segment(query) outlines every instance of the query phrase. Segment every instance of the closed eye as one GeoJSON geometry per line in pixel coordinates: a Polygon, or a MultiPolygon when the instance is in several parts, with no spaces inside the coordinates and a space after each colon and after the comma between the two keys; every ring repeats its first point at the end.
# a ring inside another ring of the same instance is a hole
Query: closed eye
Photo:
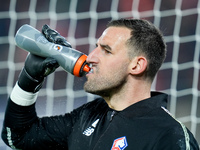
{"type": "MultiPolygon", "coordinates": [[[[109,54],[112,53],[112,50],[110,46],[108,45],[106,45],[100,44],[101,49],[105,51],[105,52],[109,54]]],[[[98,44],[96,44],[96,47],[98,47],[98,44]]]]}
{"type": "Polygon", "coordinates": [[[105,49],[103,49],[106,53],[111,54],[111,52],[109,50],[105,49]]]}

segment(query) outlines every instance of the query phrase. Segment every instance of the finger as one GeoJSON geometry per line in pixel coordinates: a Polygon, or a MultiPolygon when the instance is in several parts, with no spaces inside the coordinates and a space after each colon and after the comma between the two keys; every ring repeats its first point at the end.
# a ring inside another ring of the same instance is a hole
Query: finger
{"type": "Polygon", "coordinates": [[[69,47],[71,48],[71,44],[68,42],[67,42],[65,38],[59,34],[56,30],[52,30],[49,26],[45,24],[42,28],[42,32],[45,37],[47,40],[56,44],[59,44],[64,46],[69,47]]]}
{"type": "Polygon", "coordinates": [[[59,33],[57,31],[53,30],[47,25],[45,24],[42,28],[42,32],[46,39],[51,42],[55,43],[55,36],[59,35],[59,33]]]}
{"type": "Polygon", "coordinates": [[[55,44],[58,44],[68,47],[72,48],[70,43],[65,40],[65,38],[57,38],[55,42],[57,43],[55,44]]]}
{"type": "Polygon", "coordinates": [[[44,73],[43,71],[44,76],[47,76],[56,70],[59,66],[58,62],[53,58],[46,58],[43,63],[44,73]]]}

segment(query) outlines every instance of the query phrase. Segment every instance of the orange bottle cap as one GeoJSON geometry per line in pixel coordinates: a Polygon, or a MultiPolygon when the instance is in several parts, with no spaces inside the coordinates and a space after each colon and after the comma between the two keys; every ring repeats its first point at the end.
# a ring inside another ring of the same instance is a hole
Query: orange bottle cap
{"type": "MultiPolygon", "coordinates": [[[[82,67],[82,66],[85,62],[87,58],[87,56],[86,55],[82,55],[77,61],[74,67],[73,74],[78,77],[80,77],[80,71],[82,67]]],[[[90,71],[90,67],[86,64],[83,69],[83,71],[88,72],[90,71]]]]}
{"type": "Polygon", "coordinates": [[[89,64],[86,64],[83,69],[84,72],[88,72],[92,69],[87,65],[89,64]]]}

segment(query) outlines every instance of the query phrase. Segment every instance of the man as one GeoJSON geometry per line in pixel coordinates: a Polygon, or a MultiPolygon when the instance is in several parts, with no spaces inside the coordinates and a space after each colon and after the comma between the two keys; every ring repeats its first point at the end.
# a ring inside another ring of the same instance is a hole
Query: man
{"type": "MultiPolygon", "coordinates": [[[[54,59],[48,58],[46,59],[30,54],[25,61],[25,66],[20,75],[19,79],[12,92],[8,102],[2,134],[3,139],[11,148],[26,149],[44,149],[95,150],[147,150],[151,149],[158,150],[198,150],[199,148],[197,143],[190,131],[181,123],[173,118],[168,112],[166,108],[167,98],[166,94],[150,91],[152,82],[156,74],[165,58],[166,52],[166,47],[162,35],[158,29],[146,20],[132,19],[120,19],[111,21],[97,42],[96,47],[88,56],[87,61],[91,66],[91,71],[86,75],[87,80],[84,86],[85,91],[99,95],[102,97],[81,106],[70,113],[60,116],[38,118],[35,111],[35,103],[37,96],[39,90],[45,77],[56,69],[58,65],[54,59]]],[[[43,33],[48,40],[58,43],[55,39],[60,36],[49,31],[49,29],[43,29],[43,33]]],[[[66,46],[71,45],[61,43],[66,46]]]]}

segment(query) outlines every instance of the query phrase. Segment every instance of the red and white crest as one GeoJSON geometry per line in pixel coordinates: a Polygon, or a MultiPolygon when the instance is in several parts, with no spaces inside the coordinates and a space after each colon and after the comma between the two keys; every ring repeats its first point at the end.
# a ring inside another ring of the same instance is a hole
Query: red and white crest
{"type": "Polygon", "coordinates": [[[124,150],[128,145],[125,135],[124,137],[120,137],[120,138],[114,140],[111,150],[124,150]]]}

